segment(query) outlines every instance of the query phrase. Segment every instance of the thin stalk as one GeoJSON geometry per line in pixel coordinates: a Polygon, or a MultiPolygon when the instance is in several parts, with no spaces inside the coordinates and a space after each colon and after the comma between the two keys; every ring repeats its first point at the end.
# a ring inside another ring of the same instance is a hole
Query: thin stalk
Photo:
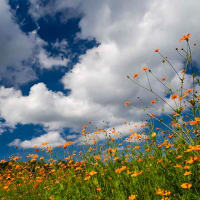
{"type": "MultiPolygon", "coordinates": [[[[163,122],[159,120],[160,119],[154,116],[153,118],[154,118],[165,126],[175,134],[179,137],[179,138],[184,140],[184,138],[183,138],[177,134],[176,133],[173,129],[171,129],[168,125],[163,122]]],[[[149,114],[151,113],[146,112],[149,114]]],[[[187,142],[186,140],[185,142],[187,142]]],[[[188,142],[188,144],[189,144],[189,143],[188,142]]]]}
{"type": "Polygon", "coordinates": [[[154,78],[158,81],[170,91],[172,95],[172,93],[174,91],[171,91],[173,90],[168,87],[155,76],[151,70],[148,71],[154,76],[154,78]]]}
{"type": "Polygon", "coordinates": [[[179,51],[178,49],[177,52],[181,57],[185,58],[179,51]]]}
{"type": "Polygon", "coordinates": [[[167,103],[167,101],[162,98],[162,97],[158,95],[153,91],[152,91],[145,87],[141,85],[129,77],[130,80],[134,82],[134,83],[140,87],[141,87],[146,90],[152,93],[159,98],[164,102],[175,112],[177,111],[171,106],[171,105],[167,103]]]}
{"type": "Polygon", "coordinates": [[[148,82],[150,89],[151,92],[152,90],[152,89],[149,79],[147,72],[145,70],[145,73],[147,77],[148,82]]]}
{"type": "Polygon", "coordinates": [[[170,61],[166,58],[159,52],[158,52],[161,57],[166,61],[167,61],[167,62],[172,68],[175,72],[179,78],[180,79],[181,79],[178,73],[173,66],[170,61]]]}
{"type": "MultiPolygon", "coordinates": [[[[194,101],[195,95],[195,78],[194,80],[195,76],[192,63],[192,55],[191,50],[188,39],[187,41],[187,46],[189,50],[190,56],[189,55],[191,69],[192,71],[193,86],[193,102],[195,103],[195,99],[194,101]]],[[[193,110],[194,118],[196,115],[195,105],[194,103],[193,110]]]]}

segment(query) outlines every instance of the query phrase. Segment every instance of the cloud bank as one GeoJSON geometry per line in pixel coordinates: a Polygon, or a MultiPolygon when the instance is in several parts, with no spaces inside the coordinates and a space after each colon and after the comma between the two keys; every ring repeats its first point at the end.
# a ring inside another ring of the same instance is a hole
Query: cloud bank
{"type": "MultiPolygon", "coordinates": [[[[79,24],[81,31],[77,34],[77,38],[90,39],[95,38],[101,45],[88,51],[80,57],[79,63],[75,64],[72,70],[66,74],[61,80],[65,88],[72,90],[68,96],[62,93],[49,91],[42,82],[32,87],[28,96],[24,96],[18,91],[14,89],[2,87],[0,91],[0,112],[2,117],[11,124],[21,123],[23,124],[30,123],[41,124],[50,129],[57,129],[65,127],[69,127],[74,131],[80,131],[83,124],[92,121],[99,125],[102,120],[109,121],[111,126],[115,127],[119,126],[125,121],[134,123],[139,122],[144,118],[144,114],[141,110],[145,104],[149,105],[151,100],[156,98],[153,95],[143,90],[126,78],[127,73],[131,76],[135,73],[139,73],[139,82],[149,88],[145,73],[141,71],[142,66],[147,66],[156,74],[159,79],[166,77],[166,85],[174,87],[178,81],[177,76],[172,69],[165,63],[161,63],[161,59],[153,50],[159,48],[162,53],[169,58],[176,69],[179,73],[183,68],[183,60],[175,51],[176,47],[185,47],[184,43],[177,42],[183,34],[191,33],[193,41],[198,43],[200,30],[199,23],[200,14],[199,12],[200,2],[195,0],[187,1],[172,1],[168,0],[164,1],[153,0],[147,1],[132,1],[127,4],[120,0],[101,1],[95,0],[88,0],[80,1],[76,0],[70,1],[58,0],[45,5],[39,4],[39,1],[32,0],[32,6],[29,12],[37,19],[46,15],[51,14],[52,5],[55,5],[55,12],[61,12],[66,13],[68,8],[80,13],[82,17],[79,24]],[[129,100],[131,101],[131,106],[125,108],[124,103],[129,100]],[[39,8],[42,12],[36,12],[39,8]],[[12,109],[15,112],[11,115],[12,109]],[[136,98],[140,97],[142,101],[136,98]]],[[[151,76],[150,77],[151,86],[153,90],[168,101],[163,91],[166,88],[151,76]]],[[[171,110],[167,106],[165,102],[161,102],[152,106],[148,111],[161,114],[163,106],[169,113],[171,110]]],[[[198,66],[200,61],[198,56],[199,46],[197,46],[192,57],[198,66]]],[[[191,86],[191,76],[189,76],[185,84],[186,88],[191,86]]],[[[48,63],[43,63],[46,68],[48,68],[48,63]]]]}

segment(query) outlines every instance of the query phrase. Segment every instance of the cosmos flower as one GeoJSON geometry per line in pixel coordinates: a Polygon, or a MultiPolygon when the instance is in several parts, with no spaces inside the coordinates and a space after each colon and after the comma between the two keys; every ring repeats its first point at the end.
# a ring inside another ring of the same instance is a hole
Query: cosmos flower
{"type": "Polygon", "coordinates": [[[179,41],[181,42],[185,40],[188,41],[190,36],[192,35],[189,33],[188,34],[183,36],[179,41]]]}
{"type": "Polygon", "coordinates": [[[133,74],[133,78],[136,78],[140,75],[137,73],[135,74],[133,74]]]}
{"type": "Polygon", "coordinates": [[[183,183],[181,186],[181,188],[188,189],[190,189],[192,186],[192,184],[188,183],[183,183]]]}

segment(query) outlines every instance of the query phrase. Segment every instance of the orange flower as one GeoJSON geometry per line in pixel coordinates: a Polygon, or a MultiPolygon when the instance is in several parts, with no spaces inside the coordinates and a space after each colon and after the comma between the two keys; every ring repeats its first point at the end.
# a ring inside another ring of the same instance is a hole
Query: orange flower
{"type": "Polygon", "coordinates": [[[122,167],[115,170],[115,173],[120,173],[128,168],[126,166],[122,166],[122,167]]]}
{"type": "Polygon", "coordinates": [[[96,174],[98,173],[96,171],[92,171],[88,174],[91,176],[95,175],[96,174]]]}
{"type": "Polygon", "coordinates": [[[137,145],[133,148],[136,149],[140,149],[140,147],[141,146],[137,145]]]}
{"type": "Polygon", "coordinates": [[[200,122],[200,118],[196,117],[195,120],[195,121],[200,122]]]}
{"type": "Polygon", "coordinates": [[[7,185],[3,187],[4,190],[8,190],[9,188],[9,186],[7,185]]]}
{"type": "Polygon", "coordinates": [[[140,75],[137,73],[135,74],[133,74],[133,78],[136,78],[140,75]]]}
{"type": "Polygon", "coordinates": [[[184,176],[191,175],[191,171],[186,171],[184,174],[184,176]]]}
{"type": "Polygon", "coordinates": [[[156,115],[152,113],[153,114],[149,114],[150,118],[152,118],[156,116],[156,115]]]}
{"type": "Polygon", "coordinates": [[[200,157],[194,156],[195,157],[190,157],[190,159],[185,162],[188,164],[193,164],[195,162],[200,160],[200,157]]]}
{"type": "Polygon", "coordinates": [[[152,99],[151,104],[153,104],[157,101],[153,100],[152,99]]]}
{"type": "Polygon", "coordinates": [[[183,93],[186,94],[187,94],[193,91],[193,89],[188,89],[183,93]]]}
{"type": "Polygon", "coordinates": [[[184,69],[180,72],[182,73],[185,73],[186,71],[184,69]]]}
{"type": "Polygon", "coordinates": [[[142,71],[146,71],[150,69],[146,67],[144,67],[143,66],[142,71]]]}
{"type": "Polygon", "coordinates": [[[86,181],[90,179],[90,176],[87,176],[83,179],[86,181]]]}
{"type": "Polygon", "coordinates": [[[75,143],[73,141],[70,141],[66,142],[63,146],[63,148],[68,148],[66,147],[75,143]]]}
{"type": "Polygon", "coordinates": [[[167,79],[164,77],[160,80],[165,81],[167,79]]]}
{"type": "Polygon", "coordinates": [[[96,160],[100,160],[102,158],[98,155],[94,155],[94,159],[96,160]]]}
{"type": "Polygon", "coordinates": [[[197,123],[197,121],[189,121],[190,123],[190,125],[196,125],[197,123]]]}
{"type": "Polygon", "coordinates": [[[181,42],[185,40],[188,41],[190,36],[192,35],[189,33],[188,34],[183,36],[179,41],[181,42]]]}
{"type": "Polygon", "coordinates": [[[182,157],[183,156],[179,155],[175,158],[179,159],[182,158],[182,157]]]}
{"type": "Polygon", "coordinates": [[[159,188],[156,192],[157,195],[160,195],[167,196],[171,194],[171,192],[166,190],[163,190],[159,188]]]}
{"type": "Polygon", "coordinates": [[[127,103],[126,101],[124,105],[127,106],[131,104],[130,100],[129,102],[128,100],[127,103]]]}
{"type": "Polygon", "coordinates": [[[155,53],[159,52],[159,51],[158,47],[157,50],[156,48],[154,52],[157,52],[155,53]]]}
{"type": "Polygon", "coordinates": [[[185,189],[190,189],[192,186],[192,184],[188,183],[184,183],[180,186],[185,189]]]}
{"type": "Polygon", "coordinates": [[[137,177],[137,176],[142,174],[144,172],[140,171],[138,172],[134,171],[133,173],[132,171],[131,177],[137,177]]]}
{"type": "Polygon", "coordinates": [[[39,185],[38,184],[34,184],[33,188],[34,187],[36,189],[37,189],[39,185]]]}
{"type": "Polygon", "coordinates": [[[41,144],[41,146],[45,146],[49,144],[49,142],[44,142],[41,144]]]}
{"type": "Polygon", "coordinates": [[[83,127],[81,128],[86,129],[87,127],[87,125],[83,125],[83,127]]]}
{"type": "Polygon", "coordinates": [[[187,165],[183,167],[185,168],[184,169],[186,170],[190,168],[191,167],[187,165]]]}
{"type": "Polygon", "coordinates": [[[22,157],[16,156],[10,160],[13,160],[14,161],[21,158],[22,157]]]}
{"type": "Polygon", "coordinates": [[[176,168],[181,168],[183,167],[179,164],[177,164],[173,167],[176,168]]]}
{"type": "Polygon", "coordinates": [[[99,187],[95,189],[98,191],[101,191],[101,187],[99,187]]]}
{"type": "Polygon", "coordinates": [[[171,97],[172,100],[176,99],[178,96],[177,94],[173,94],[171,97]]]}
{"type": "Polygon", "coordinates": [[[162,199],[160,200],[172,200],[168,197],[162,197],[162,199]]]}
{"type": "Polygon", "coordinates": [[[137,195],[130,195],[129,198],[129,200],[133,200],[136,199],[137,195]]]}

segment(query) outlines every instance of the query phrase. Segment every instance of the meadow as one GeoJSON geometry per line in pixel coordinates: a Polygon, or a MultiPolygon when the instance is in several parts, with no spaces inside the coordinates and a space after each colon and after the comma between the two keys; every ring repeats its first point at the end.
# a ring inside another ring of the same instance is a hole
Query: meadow
{"type": "MultiPolygon", "coordinates": [[[[57,147],[68,151],[67,156],[62,160],[57,160],[52,156],[55,152],[48,142],[42,144],[40,148],[35,147],[35,153],[26,155],[26,161],[20,161],[21,157],[12,155],[9,160],[0,160],[0,199],[3,200],[65,200],[76,200],[80,199],[93,200],[132,200],[136,199],[141,200],[200,200],[200,117],[199,113],[200,105],[200,98],[199,89],[200,83],[198,75],[192,60],[192,52],[191,48],[195,48],[196,44],[190,44],[190,34],[183,36],[180,41],[185,43],[186,48],[176,49],[177,53],[185,59],[185,65],[181,72],[177,72],[176,69],[167,58],[162,55],[159,49],[154,50],[162,60],[162,62],[169,65],[177,76],[181,87],[176,91],[168,87],[165,76],[161,80],[147,67],[142,67],[141,71],[132,75],[126,75],[133,83],[138,84],[137,79],[140,75],[140,73],[144,73],[149,82],[149,87],[137,85],[156,96],[151,100],[150,105],[163,101],[171,107],[172,112],[167,114],[170,121],[167,122],[152,113],[148,113],[149,119],[142,127],[142,132],[134,132],[133,129],[129,129],[130,134],[128,140],[136,140],[141,141],[136,143],[132,142],[117,143],[112,135],[107,135],[107,142],[102,145],[98,145],[98,141],[94,141],[84,152],[69,153],[69,149],[74,145],[74,141],[67,141],[64,145],[57,147]],[[157,81],[162,84],[167,88],[170,100],[174,101],[175,107],[168,102],[152,90],[149,78],[150,74],[156,77],[157,81]],[[185,78],[188,74],[192,76],[192,88],[185,88],[184,85],[185,78]],[[46,152],[47,157],[39,156],[40,151],[46,152]]],[[[93,133],[87,132],[87,125],[82,127],[82,135],[97,134],[101,132],[107,132],[103,128],[93,133]]],[[[128,109],[132,102],[128,101],[124,105],[128,109]]],[[[118,134],[113,130],[113,135],[118,134]]]]}

